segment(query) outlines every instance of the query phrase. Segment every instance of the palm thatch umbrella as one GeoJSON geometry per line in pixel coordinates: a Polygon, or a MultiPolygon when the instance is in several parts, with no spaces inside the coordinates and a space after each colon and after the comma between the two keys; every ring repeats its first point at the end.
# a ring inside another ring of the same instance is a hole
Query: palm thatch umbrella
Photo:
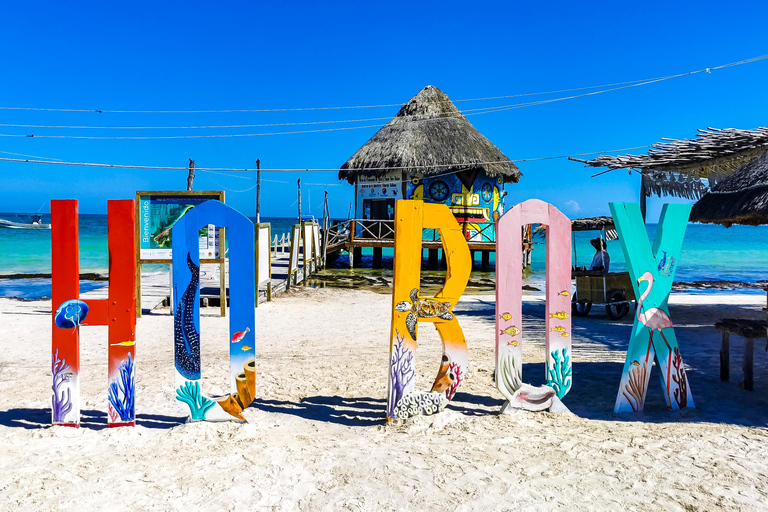
{"type": "Polygon", "coordinates": [[[427,86],[403,106],[395,117],[384,126],[341,167],[339,178],[354,183],[356,176],[380,176],[395,170],[426,176],[448,171],[465,171],[483,170],[490,176],[502,176],[505,182],[518,182],[521,174],[517,166],[494,145],[474,128],[441,90],[432,86],[427,86]]]}
{"type": "Polygon", "coordinates": [[[729,227],[733,224],[757,225],[768,224],[768,151],[764,151],[759,157],[742,167],[719,183],[700,199],[692,208],[690,220],[694,222],[715,223],[729,227]]]}
{"type": "MultiPolygon", "coordinates": [[[[765,151],[752,161],[743,166],[715,186],[696,203],[691,210],[690,222],[715,223],[729,227],[734,224],[755,225],[768,224],[768,151],[765,151]]],[[[754,329],[756,325],[760,329],[760,324],[753,324],[749,320],[727,319],[715,324],[718,328],[726,330],[729,321],[732,328],[729,332],[743,333],[739,328],[754,329]]],[[[767,314],[766,326],[768,324],[768,308],[766,308],[767,314]]]]}

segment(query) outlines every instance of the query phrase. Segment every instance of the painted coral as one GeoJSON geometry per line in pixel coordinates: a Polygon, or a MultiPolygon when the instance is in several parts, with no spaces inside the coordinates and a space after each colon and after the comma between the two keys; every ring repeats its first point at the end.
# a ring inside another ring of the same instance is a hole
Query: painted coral
{"type": "Polygon", "coordinates": [[[463,374],[460,367],[456,362],[452,362],[449,368],[449,372],[454,375],[454,379],[452,383],[445,392],[445,395],[448,400],[452,400],[459,386],[463,380],[463,374]]]}
{"type": "Polygon", "coordinates": [[[388,417],[393,419],[397,418],[395,411],[399,402],[403,398],[405,389],[410,385],[413,380],[415,374],[414,367],[413,355],[412,351],[403,345],[405,336],[400,336],[398,331],[396,331],[396,343],[393,344],[392,351],[390,371],[390,392],[388,417]]]}
{"type": "Polygon", "coordinates": [[[688,406],[687,378],[681,356],[678,347],[675,347],[672,363],[676,371],[675,375],[672,376],[673,381],[677,384],[677,388],[674,392],[674,398],[679,408],[684,408],[688,406]]]}
{"type": "Polygon", "coordinates": [[[501,361],[499,367],[499,374],[497,378],[498,387],[507,400],[511,402],[514,394],[519,389],[522,384],[522,367],[520,363],[520,356],[516,352],[507,350],[501,361]]]}
{"type": "Polygon", "coordinates": [[[202,395],[199,382],[195,381],[191,382],[186,382],[176,390],[177,395],[176,399],[187,404],[190,409],[191,418],[193,421],[198,420],[204,420],[207,413],[215,404],[215,402],[202,395]]]}
{"type": "Polygon", "coordinates": [[[69,365],[62,359],[58,358],[59,351],[57,348],[55,353],[52,357],[52,367],[53,383],[52,387],[53,395],[52,399],[53,423],[60,423],[65,421],[65,417],[72,409],[73,405],[71,401],[71,391],[66,384],[70,379],[74,377],[74,373],[69,370],[69,365]]]}
{"type": "Polygon", "coordinates": [[[134,364],[130,353],[129,352],[127,360],[123,360],[118,368],[119,379],[113,379],[109,385],[108,392],[108,399],[110,403],[119,416],[121,421],[134,421],[135,417],[135,385],[134,364]]]}
{"type": "Polygon", "coordinates": [[[394,410],[394,418],[399,419],[406,419],[418,415],[430,415],[442,411],[447,404],[447,400],[442,393],[434,392],[426,392],[414,391],[404,396],[399,402],[394,410]]]}
{"type": "Polygon", "coordinates": [[[547,385],[551,387],[556,391],[558,398],[563,398],[570,389],[571,385],[572,370],[570,360],[565,347],[561,350],[556,350],[551,353],[553,360],[552,366],[547,369],[547,385]]]}

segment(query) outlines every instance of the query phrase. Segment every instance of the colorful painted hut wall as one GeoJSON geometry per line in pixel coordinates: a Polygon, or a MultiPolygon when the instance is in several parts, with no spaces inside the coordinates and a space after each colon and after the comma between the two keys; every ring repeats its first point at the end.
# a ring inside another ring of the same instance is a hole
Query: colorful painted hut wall
{"type": "Polygon", "coordinates": [[[494,223],[504,212],[502,197],[503,191],[503,178],[488,176],[483,170],[474,170],[430,176],[409,175],[406,184],[406,198],[447,205],[459,223],[467,240],[481,242],[492,242],[496,241],[494,223]]]}

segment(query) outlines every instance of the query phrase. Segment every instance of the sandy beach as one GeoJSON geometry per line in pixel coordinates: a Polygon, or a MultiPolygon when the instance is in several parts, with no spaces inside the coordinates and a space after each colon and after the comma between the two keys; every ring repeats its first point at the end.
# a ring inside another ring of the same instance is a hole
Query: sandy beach
{"type": "MultiPolygon", "coordinates": [[[[574,385],[564,402],[573,412],[497,414],[504,400],[493,385],[494,296],[465,296],[455,310],[469,341],[470,374],[444,413],[396,424],[384,422],[391,295],[360,290],[298,288],[257,309],[257,399],[246,412],[249,423],[185,423],[173,390],[172,320],[165,308],[139,318],[137,329],[137,428],[106,429],[106,330],[102,327],[81,328],[82,428],[50,427],[50,301],[26,302],[0,299],[3,327],[0,349],[0,509],[177,510],[184,508],[211,510],[398,510],[402,509],[515,510],[762,510],[768,498],[768,363],[762,339],[755,344],[755,391],[739,390],[743,341],[732,337],[731,383],[719,382],[719,334],[712,326],[719,317],[761,317],[764,295],[673,294],[669,303],[697,408],[678,413],[667,412],[656,377],[651,378],[645,414],[616,416],[612,412],[632,318],[612,323],[600,310],[573,322],[574,385]]],[[[228,320],[209,307],[202,316],[203,384],[208,393],[228,391],[228,320]]],[[[537,384],[544,380],[543,302],[533,294],[525,301],[524,381],[537,384]]],[[[429,388],[442,350],[437,333],[426,325],[420,330],[417,370],[419,388],[429,388]]]]}

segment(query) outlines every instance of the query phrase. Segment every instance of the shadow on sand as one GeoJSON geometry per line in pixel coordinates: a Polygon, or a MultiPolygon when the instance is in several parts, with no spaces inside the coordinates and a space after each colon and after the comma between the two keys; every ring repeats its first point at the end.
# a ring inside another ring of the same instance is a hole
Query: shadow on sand
{"type": "MultiPolygon", "coordinates": [[[[17,408],[4,411],[0,411],[0,425],[10,427],[29,429],[51,428],[51,410],[35,408],[17,408]]],[[[147,414],[137,414],[137,425],[148,428],[157,429],[167,429],[184,423],[187,418],[147,414]]],[[[106,412],[95,410],[82,410],[81,415],[80,427],[95,430],[102,430],[108,428],[106,412]]]]}
{"type": "Polygon", "coordinates": [[[306,419],[333,423],[353,427],[361,427],[379,425],[385,423],[385,414],[386,400],[367,397],[352,398],[336,396],[312,396],[305,398],[298,402],[278,400],[265,400],[257,398],[250,406],[261,411],[294,415],[306,419]]]}

